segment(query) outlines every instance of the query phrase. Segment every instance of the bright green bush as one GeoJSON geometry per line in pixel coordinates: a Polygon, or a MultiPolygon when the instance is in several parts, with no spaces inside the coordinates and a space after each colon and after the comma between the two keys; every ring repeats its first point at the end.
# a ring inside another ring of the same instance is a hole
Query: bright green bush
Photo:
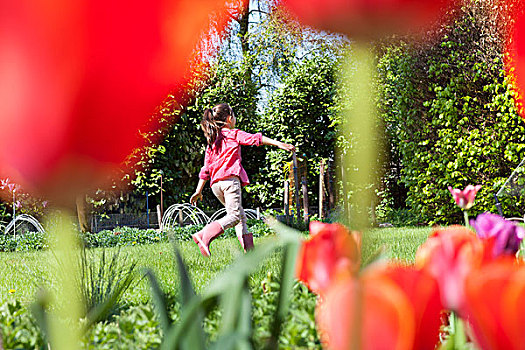
{"type": "Polygon", "coordinates": [[[47,242],[45,233],[35,232],[28,232],[22,235],[18,235],[15,237],[9,234],[0,234],[0,252],[17,251],[30,251],[34,250],[47,249],[49,246],[47,242]]]}
{"type": "Polygon", "coordinates": [[[4,349],[41,349],[45,343],[42,335],[34,318],[28,309],[19,302],[14,300],[0,305],[0,334],[1,338],[0,345],[3,345],[4,349]]]}
{"type": "Polygon", "coordinates": [[[159,347],[161,339],[159,325],[152,305],[146,304],[131,307],[117,316],[113,322],[101,322],[94,325],[88,332],[85,338],[85,342],[84,347],[92,349],[154,349],[159,347]]]}
{"type": "MultiPolygon", "coordinates": [[[[402,43],[385,47],[379,59],[379,107],[390,141],[387,178],[389,184],[401,184],[401,192],[393,186],[386,186],[386,190],[393,198],[406,196],[406,205],[424,221],[430,223],[460,223],[462,219],[460,209],[455,206],[447,187],[462,188],[469,184],[479,184],[483,186],[478,195],[472,214],[488,211],[496,211],[494,195],[498,189],[524,156],[525,146],[525,127],[514,105],[515,94],[504,69],[502,52],[503,48],[502,24],[497,21],[499,8],[488,8],[484,2],[473,1],[470,7],[461,10],[455,22],[441,29],[437,41],[421,46],[412,46],[402,43]]],[[[516,215],[508,205],[504,210],[506,215],[516,215]]],[[[523,207],[523,200],[516,207],[523,207]]]]}

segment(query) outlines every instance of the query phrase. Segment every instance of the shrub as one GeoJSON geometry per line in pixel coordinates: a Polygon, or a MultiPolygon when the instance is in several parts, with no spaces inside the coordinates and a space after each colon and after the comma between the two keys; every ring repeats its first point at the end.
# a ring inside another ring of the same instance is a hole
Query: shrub
{"type": "Polygon", "coordinates": [[[22,306],[19,301],[9,301],[0,306],[0,337],[1,335],[0,344],[5,349],[37,349],[42,348],[45,343],[44,339],[38,327],[34,318],[26,307],[22,306]]]}
{"type": "Polygon", "coordinates": [[[94,325],[88,332],[85,337],[85,348],[108,349],[154,349],[160,347],[161,336],[158,321],[154,313],[153,306],[149,304],[133,306],[116,316],[114,322],[101,322],[94,325]]]}
{"type": "MultiPolygon", "coordinates": [[[[104,230],[95,234],[91,233],[79,233],[80,237],[86,248],[98,248],[109,247],[130,246],[138,244],[146,244],[165,243],[172,239],[185,241],[192,240],[191,235],[202,229],[203,225],[192,225],[188,226],[171,228],[167,231],[159,231],[152,229],[142,229],[126,227],[118,227],[112,230],[104,230]]],[[[46,233],[30,232],[23,235],[16,235],[18,236],[0,234],[0,252],[27,251],[45,249],[49,248],[48,236],[46,233]]],[[[248,220],[249,231],[256,237],[263,237],[274,233],[264,222],[258,220],[248,220]]],[[[218,238],[229,238],[236,237],[235,230],[231,228],[218,238]]]]}

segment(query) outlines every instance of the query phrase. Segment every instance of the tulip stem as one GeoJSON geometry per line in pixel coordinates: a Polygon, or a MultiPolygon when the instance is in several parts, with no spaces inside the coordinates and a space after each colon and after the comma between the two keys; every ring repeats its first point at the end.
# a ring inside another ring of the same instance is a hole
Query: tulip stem
{"type": "Polygon", "coordinates": [[[454,320],[453,326],[454,325],[453,333],[454,331],[454,347],[455,349],[462,348],[466,343],[466,339],[462,320],[459,318],[455,312],[454,313],[453,311],[452,316],[454,320]]]}
{"type": "Polygon", "coordinates": [[[79,349],[81,333],[78,321],[84,313],[82,307],[79,297],[76,277],[79,273],[79,266],[76,262],[78,249],[80,244],[78,238],[74,233],[73,225],[69,215],[65,212],[61,212],[59,218],[59,224],[50,232],[55,235],[54,242],[51,248],[55,259],[50,261],[50,268],[51,272],[57,275],[61,283],[54,298],[54,304],[52,313],[49,318],[50,328],[50,341],[52,349],[64,350],[79,349]],[[71,320],[71,322],[65,322],[65,320],[71,320]]]}
{"type": "Polygon", "coordinates": [[[467,227],[471,226],[469,224],[469,218],[468,211],[466,210],[463,211],[464,215],[465,225],[467,227]]]}
{"type": "Polygon", "coordinates": [[[466,343],[466,337],[464,331],[463,321],[459,318],[455,312],[451,312],[449,316],[449,322],[450,328],[449,333],[449,337],[444,345],[438,349],[446,350],[444,349],[463,349],[466,343]]]}

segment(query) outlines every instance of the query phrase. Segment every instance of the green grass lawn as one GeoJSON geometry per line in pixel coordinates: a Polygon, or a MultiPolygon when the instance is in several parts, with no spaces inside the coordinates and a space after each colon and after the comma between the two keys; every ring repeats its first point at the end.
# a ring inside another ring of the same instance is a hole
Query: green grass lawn
{"type": "MultiPolygon", "coordinates": [[[[105,322],[97,322],[84,336],[84,347],[92,349],[144,349],[157,348],[162,338],[157,312],[152,305],[149,282],[140,276],[146,267],[154,271],[164,291],[174,302],[179,290],[178,274],[172,245],[165,243],[148,244],[120,247],[119,263],[125,266],[133,260],[140,269],[132,286],[125,294],[116,317],[105,322]]],[[[0,330],[3,334],[5,348],[35,348],[36,344],[42,344],[41,333],[30,317],[30,313],[26,307],[33,301],[40,284],[55,289],[60,287],[51,266],[56,260],[50,251],[29,252],[0,253],[0,316],[0,330]],[[9,311],[8,305],[12,306],[14,311],[9,311]]],[[[279,292],[280,253],[276,252],[266,259],[251,277],[250,288],[252,295],[252,320],[254,328],[253,339],[255,349],[263,348],[267,343],[279,292]]],[[[293,286],[288,313],[282,325],[279,337],[279,349],[322,349],[315,323],[315,309],[318,298],[302,284],[298,283],[293,286]]],[[[202,257],[194,241],[180,241],[179,246],[197,292],[202,291],[241,254],[240,245],[234,237],[215,240],[211,247],[212,257],[208,259],[202,257]]],[[[365,236],[363,250],[363,261],[369,260],[378,250],[384,251],[388,257],[409,263],[413,262],[417,248],[427,238],[431,228],[386,228],[370,230],[365,236]]],[[[205,319],[203,327],[211,342],[215,341],[221,325],[222,316],[219,308],[210,312],[205,319]]],[[[100,260],[103,250],[99,248],[87,251],[88,260],[100,260]]],[[[176,321],[179,316],[178,303],[169,303],[171,320],[176,321]]],[[[105,248],[106,258],[111,257],[119,248],[105,248]]],[[[269,237],[255,239],[255,245],[260,245],[269,237]]]]}
{"type": "MultiPolygon", "coordinates": [[[[54,286],[53,274],[48,267],[55,257],[48,251],[0,253],[0,303],[15,298],[25,304],[33,300],[39,285],[41,284],[54,286]]],[[[200,291],[219,273],[241,254],[240,246],[236,239],[218,239],[211,246],[212,256],[208,259],[203,258],[193,241],[184,241],[179,243],[180,250],[189,269],[196,290],[200,291]]],[[[150,268],[155,272],[164,290],[169,293],[176,293],[178,281],[172,244],[162,243],[160,244],[140,245],[124,247],[120,249],[120,260],[125,259],[130,262],[135,261],[139,269],[150,268]]],[[[133,304],[146,303],[150,297],[150,288],[146,279],[138,277],[133,288],[125,294],[124,299],[133,304]]],[[[278,256],[274,255],[261,266],[257,273],[252,276],[253,283],[259,283],[270,272],[275,273],[279,271],[278,256]]],[[[109,255],[119,248],[105,248],[109,255]]],[[[94,255],[100,255],[102,248],[97,248],[94,255]]],[[[255,244],[262,242],[263,238],[255,241],[255,244]]]]}
{"type": "Polygon", "coordinates": [[[388,228],[374,229],[370,231],[363,241],[362,253],[364,262],[379,249],[383,249],[387,256],[391,260],[397,260],[409,263],[413,263],[417,249],[427,238],[431,231],[431,227],[405,227],[401,228],[388,228]]]}
{"type": "MultiPolygon", "coordinates": [[[[0,303],[15,298],[25,304],[33,300],[39,284],[54,285],[53,273],[49,270],[49,262],[54,259],[51,253],[47,251],[0,253],[0,303]]],[[[179,243],[183,257],[190,271],[196,290],[201,291],[214,277],[228,266],[241,253],[240,246],[236,239],[227,238],[214,241],[211,247],[212,257],[208,259],[202,257],[193,241],[184,241],[179,243]]],[[[363,248],[363,257],[365,261],[379,249],[383,248],[390,258],[408,262],[413,262],[417,247],[425,241],[431,229],[427,228],[387,228],[371,230],[365,238],[363,248]]],[[[121,258],[136,261],[139,267],[148,267],[154,271],[166,292],[175,294],[178,287],[178,280],[172,246],[168,244],[153,244],[121,247],[121,258]]],[[[140,304],[148,301],[150,297],[150,289],[146,280],[138,278],[133,288],[125,294],[124,299],[132,304],[140,304]]],[[[279,270],[279,256],[275,254],[266,261],[252,277],[252,285],[258,285],[269,272],[275,275],[279,270]]],[[[119,248],[106,248],[108,253],[113,252],[119,248]]],[[[255,240],[255,244],[261,243],[265,238],[255,240]]]]}

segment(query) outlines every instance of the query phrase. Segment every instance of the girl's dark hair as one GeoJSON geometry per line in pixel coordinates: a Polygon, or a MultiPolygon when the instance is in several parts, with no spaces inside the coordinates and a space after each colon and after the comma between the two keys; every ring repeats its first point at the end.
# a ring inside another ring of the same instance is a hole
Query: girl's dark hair
{"type": "Polygon", "coordinates": [[[207,140],[208,145],[213,145],[219,136],[221,130],[226,124],[228,116],[234,116],[234,113],[231,107],[226,103],[221,103],[210,109],[209,108],[205,110],[201,124],[202,129],[207,140]]]}

